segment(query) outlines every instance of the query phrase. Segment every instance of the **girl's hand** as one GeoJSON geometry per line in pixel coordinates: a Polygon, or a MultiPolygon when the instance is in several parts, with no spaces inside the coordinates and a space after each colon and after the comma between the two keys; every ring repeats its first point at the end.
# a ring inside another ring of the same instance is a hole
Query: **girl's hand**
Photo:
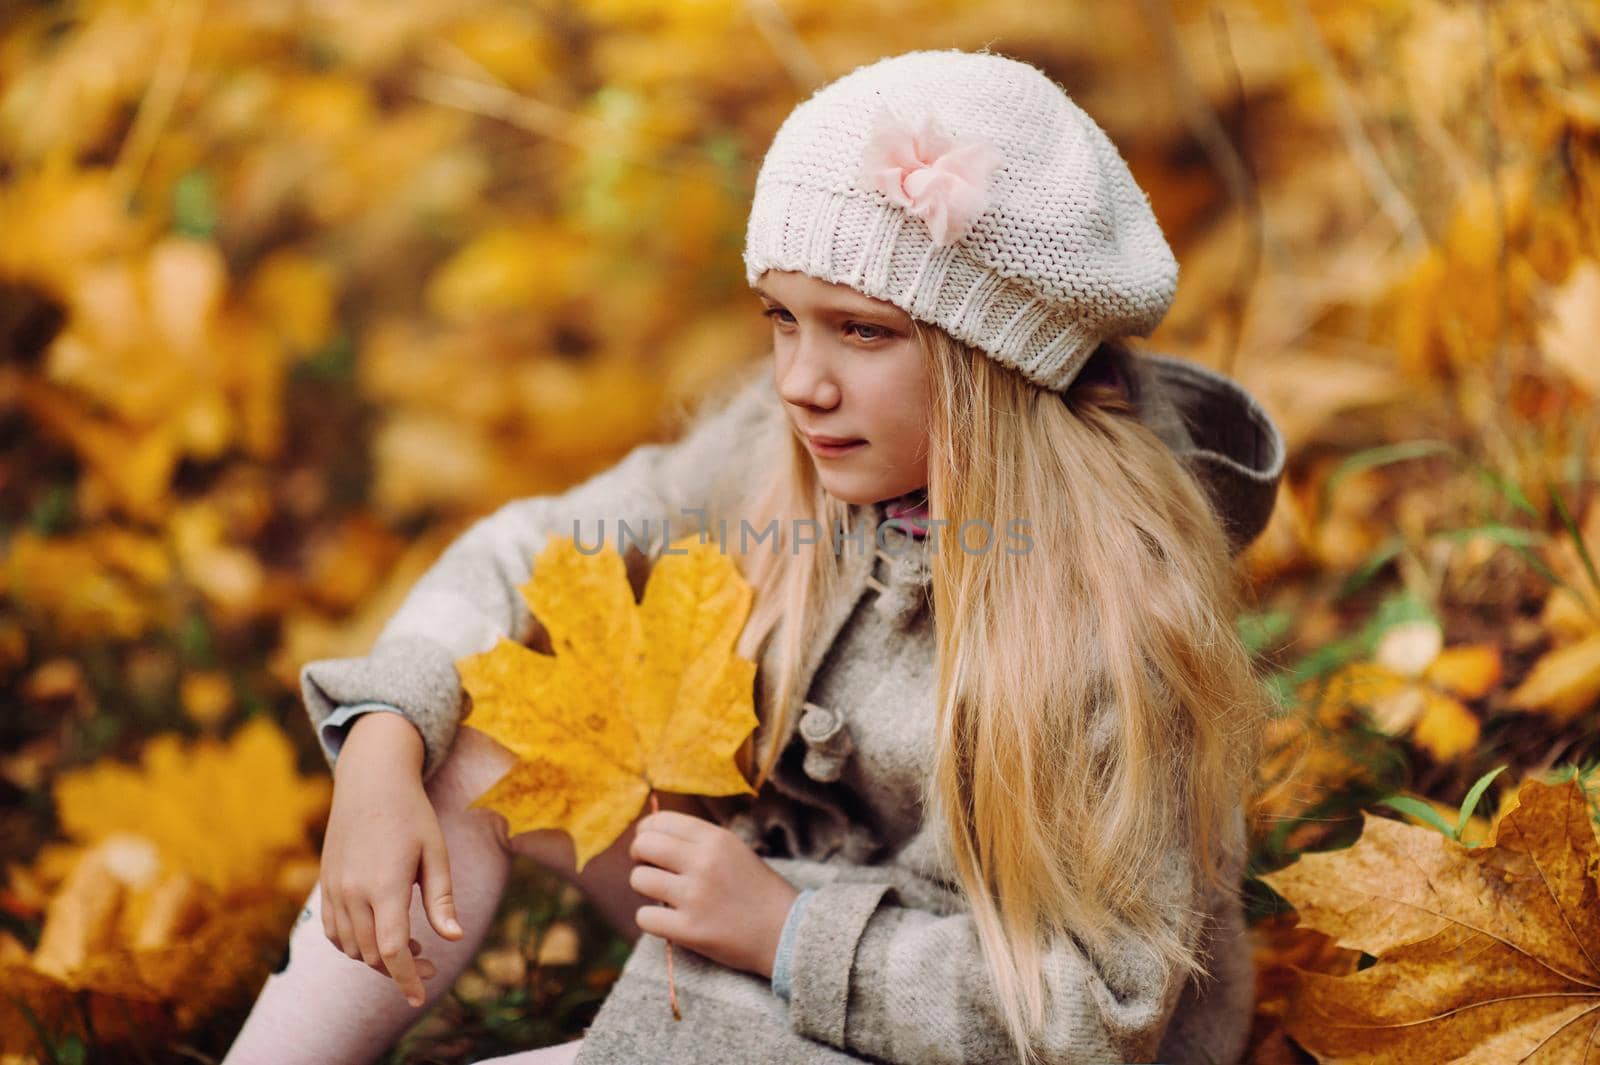
{"type": "Polygon", "coordinates": [[[326,936],[345,954],[394,979],[413,1007],[425,1004],[423,980],[436,974],[433,964],[420,956],[420,945],[411,937],[410,910],[414,882],[421,882],[427,918],[441,938],[459,940],[464,934],[455,914],[446,849],[436,813],[421,781],[422,740],[414,725],[396,713],[374,712],[357,717],[335,763],[335,788],[321,859],[322,918],[326,936]]]}
{"type": "Polygon", "coordinates": [[[798,890],[761,859],[741,838],[713,822],[674,811],[659,811],[639,819],[629,855],[642,863],[633,869],[628,882],[638,893],[666,904],[639,907],[635,917],[640,929],[675,942],[732,968],[755,973],[769,979],[780,933],[798,890]]]}

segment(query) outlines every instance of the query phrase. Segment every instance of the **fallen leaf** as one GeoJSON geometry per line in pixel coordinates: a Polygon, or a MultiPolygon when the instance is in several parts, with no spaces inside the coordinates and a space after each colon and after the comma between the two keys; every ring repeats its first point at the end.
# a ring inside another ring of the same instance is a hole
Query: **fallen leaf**
{"type": "Polygon", "coordinates": [[[1444,647],[1443,632],[1437,622],[1430,619],[1420,619],[1393,625],[1383,633],[1373,656],[1377,663],[1396,673],[1413,676],[1421,674],[1438,656],[1444,647]]]}
{"type": "Polygon", "coordinates": [[[289,741],[268,718],[258,715],[224,741],[160,736],[146,743],[138,768],[107,761],[62,774],[54,783],[60,824],[77,845],[52,844],[40,850],[31,867],[9,869],[10,891],[42,896],[43,922],[36,950],[0,962],[0,1052],[38,1053],[26,1016],[31,1013],[55,1039],[71,1034],[103,1046],[167,1038],[196,1025],[225,1006],[248,998],[280,953],[290,920],[315,876],[306,829],[327,805],[327,781],[298,777],[289,741]]]}
{"type": "Polygon", "coordinates": [[[1435,658],[1421,672],[1425,679],[1466,699],[1482,698],[1498,683],[1502,675],[1502,661],[1499,648],[1492,645],[1465,645],[1441,649],[1435,658]]]}
{"type": "MultiPolygon", "coordinates": [[[[81,968],[92,954],[110,949],[113,944],[119,912],[126,889],[123,880],[113,873],[110,849],[104,844],[83,856],[48,904],[40,939],[31,959],[34,969],[61,979],[81,968]]],[[[150,863],[156,860],[150,847],[150,863]]]]}
{"type": "Polygon", "coordinates": [[[1545,712],[1560,724],[1568,722],[1594,707],[1600,696],[1600,630],[1577,642],[1551,651],[1537,661],[1527,677],[1509,694],[1508,705],[1516,709],[1545,712]]]}
{"type": "Polygon", "coordinates": [[[1501,677],[1500,649],[1491,645],[1443,646],[1443,632],[1435,621],[1422,619],[1397,624],[1386,630],[1375,649],[1374,661],[1349,663],[1332,675],[1322,697],[1366,708],[1376,729],[1394,737],[1409,734],[1413,742],[1439,762],[1448,762],[1476,748],[1481,732],[1480,720],[1461,700],[1483,697],[1501,677]]]}
{"type": "Polygon", "coordinates": [[[519,988],[524,984],[527,974],[527,961],[519,946],[511,945],[481,951],[476,960],[477,967],[489,981],[505,989],[519,988]]]}
{"type": "Polygon", "coordinates": [[[1546,556],[1552,571],[1566,583],[1551,587],[1539,619],[1555,644],[1535,661],[1528,674],[1510,694],[1507,704],[1513,709],[1544,713],[1558,724],[1566,724],[1600,703],[1600,619],[1586,557],[1600,554],[1600,498],[1591,502],[1578,525],[1576,537],[1565,533],[1553,540],[1546,556]],[[1580,551],[1579,539],[1586,551],[1580,551]]]}
{"type": "Polygon", "coordinates": [[[307,849],[307,827],[325,814],[331,785],[325,777],[301,777],[295,769],[295,753],[286,736],[267,716],[256,716],[237,729],[226,741],[204,738],[189,744],[172,734],[157,736],[145,745],[138,768],[109,761],[61,774],[53,785],[59,820],[67,836],[89,844],[120,833],[149,839],[168,867],[184,870],[221,893],[267,884],[284,855],[307,849]]]}
{"type": "Polygon", "coordinates": [[[197,724],[206,727],[213,727],[221,723],[235,707],[235,697],[232,681],[223,671],[195,671],[185,675],[180,685],[180,702],[186,716],[197,724]]]}
{"type": "Polygon", "coordinates": [[[576,930],[568,921],[556,921],[546,928],[540,938],[536,956],[536,964],[556,966],[576,964],[580,956],[580,939],[576,930]]]}
{"type": "Polygon", "coordinates": [[[1540,328],[1540,343],[1545,356],[1591,396],[1600,398],[1600,360],[1595,357],[1593,337],[1600,324],[1600,263],[1590,257],[1577,264],[1553,296],[1549,321],[1540,328]]]}
{"type": "Polygon", "coordinates": [[[1600,922],[1595,869],[1600,853],[1583,792],[1574,781],[1555,786],[1529,780],[1483,846],[1470,849],[1428,829],[1366,814],[1361,838],[1348,849],[1304,855],[1293,865],[1262,878],[1296,907],[1302,923],[1332,937],[1340,947],[1363,951],[1378,958],[1369,968],[1343,977],[1305,972],[1291,1004],[1287,1025],[1289,1033],[1323,1062],[1409,1063],[1423,1061],[1490,1063],[1580,1061],[1596,1036],[1592,1013],[1600,1006],[1600,966],[1596,962],[1600,922]]]}
{"type": "Polygon", "coordinates": [[[1417,745],[1428,752],[1438,762],[1448,762],[1474,749],[1479,739],[1481,728],[1478,718],[1458,700],[1439,690],[1423,689],[1423,711],[1412,727],[1412,738],[1417,745]]]}
{"type": "Polygon", "coordinates": [[[1295,1059],[1284,1040],[1283,1024],[1302,972],[1307,970],[1342,975],[1355,972],[1361,956],[1359,952],[1338,947],[1331,938],[1301,923],[1295,923],[1295,915],[1291,912],[1270,915],[1251,925],[1248,932],[1256,971],[1255,1013],[1247,1062],[1280,1062],[1295,1059]]]}

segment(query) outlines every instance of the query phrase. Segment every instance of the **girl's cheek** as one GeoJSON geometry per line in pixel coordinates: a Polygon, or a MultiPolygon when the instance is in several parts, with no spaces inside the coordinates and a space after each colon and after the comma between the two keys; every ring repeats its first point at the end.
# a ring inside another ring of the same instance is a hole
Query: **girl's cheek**
{"type": "Polygon", "coordinates": [[[927,425],[925,417],[917,414],[909,415],[903,414],[894,420],[892,429],[896,453],[900,455],[911,456],[926,448],[927,433],[927,425]]]}

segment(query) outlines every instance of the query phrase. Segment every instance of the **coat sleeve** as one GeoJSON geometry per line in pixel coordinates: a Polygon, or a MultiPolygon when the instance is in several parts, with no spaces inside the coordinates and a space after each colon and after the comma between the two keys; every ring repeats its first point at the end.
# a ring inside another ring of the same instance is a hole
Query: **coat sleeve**
{"type": "Polygon", "coordinates": [[[391,712],[404,716],[404,712],[398,708],[385,703],[367,702],[336,707],[323,721],[317,731],[317,738],[330,765],[334,763],[351,726],[357,717],[370,712],[391,712]]]}
{"type": "MultiPolygon", "coordinates": [[[[768,417],[780,416],[767,367],[758,362],[744,369],[729,401],[706,414],[676,443],[639,445],[612,467],[559,495],[522,498],[508,503],[468,527],[417,580],[366,655],[310,661],[300,671],[301,694],[315,733],[322,738],[326,721],[342,706],[380,702],[398,710],[420,730],[424,744],[423,777],[431,776],[445,758],[456,732],[465,702],[455,661],[492,648],[502,637],[526,641],[534,621],[518,588],[530,578],[533,561],[551,534],[573,535],[576,525],[587,548],[599,538],[602,519],[607,545],[620,548],[620,522],[628,523],[631,543],[660,536],[665,521],[673,539],[700,532],[702,519],[684,509],[704,507],[718,490],[719,477],[737,473],[730,459],[768,417]]],[[[336,753],[323,746],[330,766],[336,753]]]]}
{"type": "MultiPolygon", "coordinates": [[[[796,1032],[851,1053],[905,1065],[972,1065],[1017,1061],[981,951],[975,921],[965,909],[945,912],[905,904],[905,891],[873,876],[883,870],[793,859],[774,859],[773,867],[797,885],[815,890],[795,929],[790,968],[789,1018],[796,1032]]],[[[1163,963],[1131,938],[1099,956],[1089,954],[1073,936],[1051,942],[1045,956],[1046,1022],[1034,1041],[1039,1060],[1050,1065],[1153,1060],[1186,983],[1185,974],[1163,963]]],[[[1167,865],[1173,882],[1173,914],[1186,936],[1202,934],[1187,878],[1176,859],[1167,865]]]]}

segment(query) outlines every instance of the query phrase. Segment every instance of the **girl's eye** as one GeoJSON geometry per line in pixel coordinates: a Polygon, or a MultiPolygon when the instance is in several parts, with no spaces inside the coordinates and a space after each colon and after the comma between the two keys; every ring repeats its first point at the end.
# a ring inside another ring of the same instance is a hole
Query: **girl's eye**
{"type": "MultiPolygon", "coordinates": [[[[892,335],[888,330],[883,327],[866,323],[852,322],[846,324],[846,330],[855,331],[858,338],[868,342],[885,339],[892,335]],[[863,335],[862,330],[871,331],[863,335]]],[[[788,325],[788,320],[778,318],[782,315],[789,315],[785,309],[778,307],[773,307],[762,310],[762,315],[776,322],[781,321],[788,325]]]]}
{"type": "Polygon", "coordinates": [[[848,323],[847,329],[859,330],[863,329],[873,331],[875,335],[868,335],[864,336],[858,332],[857,336],[866,341],[874,341],[886,338],[890,335],[888,331],[878,326],[865,323],[848,323]]]}

